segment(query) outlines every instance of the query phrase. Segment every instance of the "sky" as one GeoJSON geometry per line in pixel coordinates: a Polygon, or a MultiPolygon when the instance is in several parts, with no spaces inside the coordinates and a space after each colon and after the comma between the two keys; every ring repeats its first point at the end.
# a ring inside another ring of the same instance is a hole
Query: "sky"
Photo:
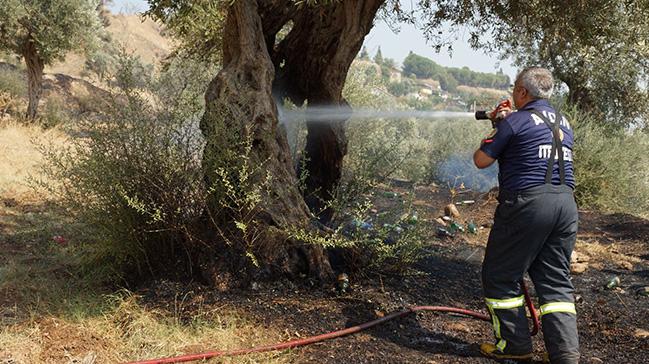
{"type": "Polygon", "coordinates": [[[460,37],[452,43],[453,52],[449,53],[445,48],[438,53],[428,44],[422,32],[410,24],[402,24],[398,34],[394,33],[383,20],[377,20],[373,28],[366,37],[364,44],[370,56],[374,57],[380,45],[382,57],[392,58],[400,65],[410,51],[422,56],[429,58],[441,65],[449,67],[467,67],[475,71],[495,73],[501,68],[513,80],[518,70],[508,60],[500,62],[496,56],[489,55],[479,50],[473,50],[468,43],[468,31],[460,30],[460,37]]]}
{"type": "MultiPolygon", "coordinates": [[[[513,80],[517,72],[516,68],[508,61],[500,61],[494,56],[471,49],[466,41],[467,37],[461,37],[453,42],[453,50],[452,54],[444,50],[438,53],[428,44],[422,32],[418,30],[412,25],[402,24],[398,34],[394,33],[383,20],[377,20],[373,28],[366,38],[364,44],[372,58],[380,46],[383,57],[393,58],[400,65],[410,51],[429,58],[439,64],[449,67],[462,67],[466,66],[475,71],[486,72],[496,72],[501,68],[513,80]]],[[[129,13],[145,11],[149,6],[145,0],[113,0],[110,8],[115,13],[129,13]]]]}

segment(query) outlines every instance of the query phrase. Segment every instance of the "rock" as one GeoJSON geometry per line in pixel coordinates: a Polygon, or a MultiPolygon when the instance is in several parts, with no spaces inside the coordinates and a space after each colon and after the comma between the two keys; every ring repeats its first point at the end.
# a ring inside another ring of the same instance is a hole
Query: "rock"
{"type": "Polygon", "coordinates": [[[644,329],[637,328],[634,333],[634,336],[638,338],[645,339],[649,338],[649,331],[648,331],[644,329]]]}
{"type": "Polygon", "coordinates": [[[604,265],[600,262],[595,262],[591,264],[590,263],[590,267],[596,270],[602,270],[604,269],[604,265]]]}
{"type": "Polygon", "coordinates": [[[571,272],[574,274],[581,274],[585,272],[588,267],[588,264],[586,263],[574,263],[572,264],[571,265],[571,272]]]}
{"type": "Polygon", "coordinates": [[[445,206],[444,211],[446,216],[449,216],[453,218],[459,218],[460,216],[460,214],[455,205],[451,203],[445,206]]]}
{"type": "Polygon", "coordinates": [[[589,363],[594,364],[602,364],[605,362],[601,359],[596,357],[592,357],[591,359],[590,357],[589,363]]]}
{"type": "Polygon", "coordinates": [[[583,253],[580,253],[576,251],[573,251],[571,257],[571,262],[574,263],[586,263],[590,261],[590,257],[587,255],[583,253]]]}
{"type": "Polygon", "coordinates": [[[649,297],[649,286],[643,286],[645,287],[640,287],[636,290],[636,294],[641,295],[639,296],[644,296],[649,297]]]}
{"type": "Polygon", "coordinates": [[[571,257],[571,263],[577,263],[579,260],[579,253],[578,253],[575,251],[573,251],[571,257]]]}
{"type": "Polygon", "coordinates": [[[472,331],[468,324],[464,321],[456,321],[458,322],[453,322],[447,325],[448,330],[454,332],[458,331],[461,332],[465,332],[467,333],[472,331]]]}
{"type": "Polygon", "coordinates": [[[619,267],[626,270],[633,271],[634,269],[634,267],[632,263],[627,261],[619,261],[618,264],[619,267]]]}

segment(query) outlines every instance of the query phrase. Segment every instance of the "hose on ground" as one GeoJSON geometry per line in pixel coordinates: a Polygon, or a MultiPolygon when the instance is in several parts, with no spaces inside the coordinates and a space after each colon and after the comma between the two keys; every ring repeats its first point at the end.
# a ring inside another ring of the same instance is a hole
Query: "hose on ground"
{"type": "MultiPolygon", "coordinates": [[[[209,351],[200,353],[171,357],[129,362],[125,364],[160,364],[177,363],[195,361],[227,356],[234,356],[294,348],[340,337],[356,333],[387,321],[420,311],[427,311],[453,313],[467,316],[484,321],[491,321],[491,316],[474,311],[458,308],[442,306],[413,306],[404,310],[392,313],[383,317],[358,325],[344,329],[302,339],[269,345],[253,347],[254,348],[232,350],[228,351],[209,351]]],[[[533,320],[533,328],[530,335],[536,335],[540,326],[537,312],[529,295],[526,285],[523,281],[521,285],[525,298],[528,307],[533,320]]]]}

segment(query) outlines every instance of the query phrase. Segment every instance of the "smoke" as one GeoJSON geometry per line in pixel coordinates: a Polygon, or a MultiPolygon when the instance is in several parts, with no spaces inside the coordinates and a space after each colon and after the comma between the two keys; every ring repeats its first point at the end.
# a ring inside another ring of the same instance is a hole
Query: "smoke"
{"type": "Polygon", "coordinates": [[[467,153],[461,153],[452,155],[444,161],[437,167],[436,176],[438,180],[451,186],[458,186],[462,184],[467,188],[473,191],[484,192],[488,191],[497,185],[498,179],[498,168],[496,164],[484,169],[477,169],[473,163],[471,152],[467,153]]]}

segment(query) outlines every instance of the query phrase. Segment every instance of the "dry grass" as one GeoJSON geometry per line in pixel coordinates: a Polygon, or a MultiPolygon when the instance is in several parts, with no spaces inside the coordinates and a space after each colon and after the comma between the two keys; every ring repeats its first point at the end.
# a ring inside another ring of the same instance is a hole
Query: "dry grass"
{"type": "MultiPolygon", "coordinates": [[[[276,332],[261,330],[239,313],[202,305],[197,309],[180,314],[173,310],[147,307],[138,297],[128,292],[113,293],[97,283],[89,270],[80,268],[80,257],[88,253],[84,248],[85,231],[54,205],[46,202],[49,196],[30,188],[30,178],[42,178],[38,168],[43,159],[36,145],[46,142],[62,146],[70,139],[59,128],[44,130],[36,126],[23,125],[15,121],[9,121],[0,125],[0,363],[112,363],[213,350],[242,348],[280,341],[282,336],[276,332]],[[68,240],[64,245],[53,242],[54,235],[62,235],[68,240]]],[[[284,352],[225,359],[226,363],[285,363],[294,361],[294,354],[284,352]]]]}
{"type": "Polygon", "coordinates": [[[32,202],[39,201],[44,197],[36,192],[29,182],[33,178],[40,179],[39,166],[43,161],[43,157],[37,146],[45,142],[63,146],[68,137],[60,130],[56,128],[44,131],[38,126],[21,124],[11,118],[0,125],[0,199],[10,199],[20,202],[32,202]]]}
{"type": "MultiPolygon", "coordinates": [[[[268,343],[271,338],[280,339],[276,333],[262,333],[251,324],[233,314],[220,315],[212,309],[196,313],[196,317],[192,322],[182,324],[176,317],[170,316],[161,311],[146,308],[138,302],[138,297],[131,295],[107,298],[111,307],[104,314],[74,319],[49,316],[35,317],[31,321],[8,326],[0,330],[0,361],[15,363],[68,363],[72,362],[103,363],[112,363],[172,356],[213,350],[234,349],[268,343]]],[[[227,358],[219,362],[232,363],[289,363],[293,356],[289,353],[272,353],[235,358],[227,358]]]]}
{"type": "Polygon", "coordinates": [[[576,251],[580,260],[586,260],[596,267],[600,266],[607,263],[613,263],[619,266],[630,263],[631,264],[637,264],[642,262],[642,259],[635,256],[625,254],[620,252],[616,243],[608,244],[603,244],[597,241],[592,241],[577,239],[575,250],[576,251]]]}
{"type": "MultiPolygon", "coordinates": [[[[123,15],[119,14],[110,16],[110,24],[107,29],[116,44],[123,46],[127,52],[132,53],[138,56],[147,64],[158,64],[160,60],[170,54],[172,47],[172,43],[170,39],[161,35],[161,26],[148,18],[144,22],[139,15],[123,15]]],[[[45,70],[48,73],[61,73],[76,77],[80,77],[83,70],[86,58],[82,55],[71,53],[66,56],[64,61],[56,63],[45,70]]]]}

